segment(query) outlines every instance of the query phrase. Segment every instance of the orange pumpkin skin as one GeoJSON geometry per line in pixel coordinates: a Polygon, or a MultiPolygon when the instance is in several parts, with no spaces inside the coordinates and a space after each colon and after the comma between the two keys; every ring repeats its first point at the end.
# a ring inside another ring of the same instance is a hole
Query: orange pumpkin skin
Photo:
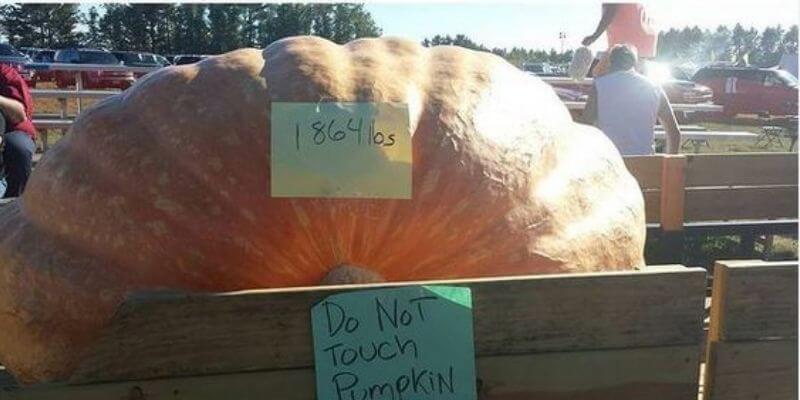
{"type": "Polygon", "coordinates": [[[125,296],[133,291],[163,288],[196,291],[215,291],[318,284],[335,265],[350,264],[369,270],[367,279],[391,281],[626,269],[642,265],[645,230],[643,201],[637,183],[628,173],[618,152],[598,129],[573,123],[568,112],[549,86],[495,56],[454,47],[424,48],[413,42],[390,38],[358,40],[342,46],[315,37],[296,37],[278,41],[264,50],[242,49],[193,65],[167,68],[147,76],[125,92],[82,112],[69,134],[43,157],[21,200],[0,210],[0,358],[24,383],[67,378],[125,296]],[[270,103],[277,101],[407,102],[413,139],[413,195],[411,200],[341,199],[286,199],[270,197],[270,103]]]}

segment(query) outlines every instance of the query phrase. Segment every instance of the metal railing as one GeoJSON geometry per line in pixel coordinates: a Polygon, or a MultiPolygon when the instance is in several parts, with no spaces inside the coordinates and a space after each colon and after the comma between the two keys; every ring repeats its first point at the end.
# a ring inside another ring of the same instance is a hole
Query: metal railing
{"type": "MultiPolygon", "coordinates": [[[[82,72],[95,72],[99,71],[118,72],[135,72],[146,73],[155,71],[163,67],[134,67],[122,65],[108,65],[96,64],[33,63],[25,65],[26,69],[34,71],[70,71],[75,73],[75,89],[31,89],[31,94],[34,99],[57,99],[60,105],[60,119],[34,119],[34,125],[43,131],[44,150],[47,150],[47,130],[51,129],[64,131],[69,128],[72,122],[67,112],[67,100],[74,98],[77,102],[77,111],[79,115],[82,110],[83,99],[101,99],[121,93],[119,90],[85,90],[82,72]]],[[[718,105],[703,103],[701,104],[673,104],[673,110],[681,112],[721,112],[723,107],[718,105]]],[[[543,81],[550,84],[568,84],[591,85],[594,81],[590,78],[578,81],[565,77],[541,77],[543,81]]],[[[569,110],[581,110],[585,108],[585,102],[573,101],[563,101],[569,110]]]]}
{"type": "Polygon", "coordinates": [[[63,71],[74,72],[75,80],[75,90],[78,94],[72,98],[77,98],[78,112],[82,111],[82,98],[87,96],[82,96],[78,93],[84,91],[84,85],[82,72],[137,72],[146,73],[155,71],[163,67],[136,67],[121,65],[85,64],[49,63],[31,63],[25,65],[25,70],[38,71],[63,71]]]}
{"type": "Polygon", "coordinates": [[[73,99],[77,101],[77,114],[83,110],[83,99],[102,99],[122,92],[117,90],[84,90],[83,72],[127,72],[148,73],[160,69],[160,67],[136,67],[121,65],[84,64],[46,63],[31,63],[25,65],[25,69],[36,72],[52,72],[59,71],[74,72],[75,88],[71,90],[67,89],[32,89],[31,94],[34,100],[41,99],[56,99],[59,103],[60,112],[57,119],[34,118],[33,123],[42,133],[43,151],[49,147],[48,130],[55,130],[66,131],[73,124],[68,114],[67,101],[73,99]]]}

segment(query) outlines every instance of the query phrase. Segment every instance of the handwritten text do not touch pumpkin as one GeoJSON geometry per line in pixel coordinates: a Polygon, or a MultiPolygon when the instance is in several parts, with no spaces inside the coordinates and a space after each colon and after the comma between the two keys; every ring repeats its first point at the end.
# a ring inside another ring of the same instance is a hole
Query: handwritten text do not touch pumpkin
{"type": "Polygon", "coordinates": [[[312,307],[312,319],[318,399],[323,400],[435,399],[442,400],[474,398],[474,356],[472,347],[471,302],[468,289],[448,287],[408,287],[348,293],[331,296],[312,307]]]}

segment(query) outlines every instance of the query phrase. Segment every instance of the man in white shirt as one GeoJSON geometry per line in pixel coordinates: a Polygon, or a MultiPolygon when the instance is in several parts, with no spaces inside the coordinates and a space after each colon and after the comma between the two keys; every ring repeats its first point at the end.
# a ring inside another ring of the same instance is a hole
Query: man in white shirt
{"type": "Polygon", "coordinates": [[[637,56],[635,50],[629,46],[623,44],[612,47],[609,56],[609,73],[595,78],[594,85],[583,114],[583,122],[597,126],[611,139],[622,155],[648,155],[654,153],[654,126],[659,119],[666,132],[666,153],[677,154],[680,146],[680,131],[672,108],[666,95],[661,87],[635,71],[637,56]]]}

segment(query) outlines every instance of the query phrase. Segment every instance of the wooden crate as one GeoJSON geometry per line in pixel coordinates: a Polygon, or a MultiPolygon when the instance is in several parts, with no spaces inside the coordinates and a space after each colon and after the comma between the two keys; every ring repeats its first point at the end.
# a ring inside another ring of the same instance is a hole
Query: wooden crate
{"type": "MultiPolygon", "coordinates": [[[[556,275],[428,282],[471,287],[473,296],[475,346],[479,399],[691,399],[697,396],[706,272],[702,269],[667,266],[636,271],[592,274],[556,275]]],[[[69,381],[3,391],[3,399],[79,399],[241,398],[314,399],[315,393],[309,309],[316,302],[333,293],[404,284],[385,284],[265,290],[210,294],[147,294],[130,299],[119,309],[104,336],[91,350],[69,381]]]]}
{"type": "Polygon", "coordinates": [[[798,157],[796,153],[744,153],[738,154],[661,155],[624,157],[626,165],[641,187],[645,201],[647,223],[658,223],[663,231],[682,230],[683,224],[710,221],[797,219],[798,195],[798,157]]]}
{"type": "Polygon", "coordinates": [[[789,400],[798,398],[798,349],[797,345],[798,301],[798,262],[769,262],[746,260],[719,262],[715,265],[711,315],[704,394],[706,400],[725,399],[789,400]]]}

